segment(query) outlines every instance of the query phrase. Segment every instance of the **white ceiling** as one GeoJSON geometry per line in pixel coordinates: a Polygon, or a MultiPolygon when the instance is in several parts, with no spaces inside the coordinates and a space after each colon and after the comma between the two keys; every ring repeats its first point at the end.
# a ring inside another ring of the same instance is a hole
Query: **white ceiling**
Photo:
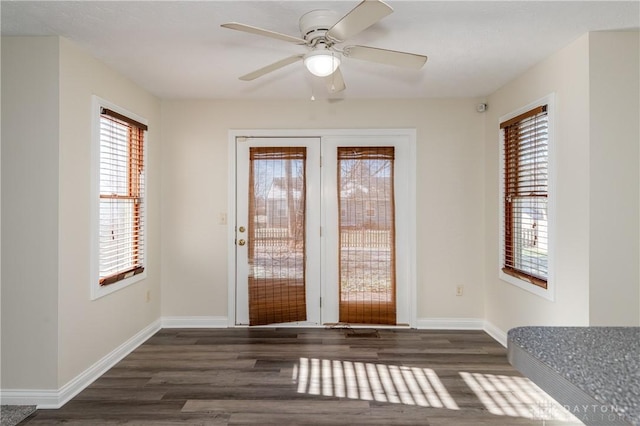
{"type": "MultiPolygon", "coordinates": [[[[248,98],[308,98],[313,90],[317,97],[328,97],[324,85],[297,63],[250,82],[238,81],[239,76],[291,55],[306,52],[305,47],[273,39],[221,28],[219,24],[235,21],[299,37],[298,20],[301,15],[313,9],[333,9],[341,16],[357,5],[358,1],[45,1],[38,2],[1,0],[1,35],[59,35],[67,38],[157,96],[173,99],[248,98]]],[[[530,67],[589,31],[636,29],[640,28],[640,0],[619,2],[609,1],[486,1],[388,1],[395,12],[346,43],[426,54],[430,59],[421,71],[412,71],[346,58],[341,67],[348,89],[334,97],[366,98],[482,97],[491,93],[530,67]]]]}

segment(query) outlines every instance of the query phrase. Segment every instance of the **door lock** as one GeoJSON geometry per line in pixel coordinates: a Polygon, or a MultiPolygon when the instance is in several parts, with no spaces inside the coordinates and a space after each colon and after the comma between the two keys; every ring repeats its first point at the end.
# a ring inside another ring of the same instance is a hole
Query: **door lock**
{"type": "Polygon", "coordinates": [[[247,242],[243,239],[239,239],[241,240],[238,240],[238,245],[240,246],[244,246],[246,243],[247,242]]]}
{"type": "Polygon", "coordinates": [[[246,232],[244,231],[246,230],[244,226],[240,226],[238,230],[240,233],[246,232]]]}

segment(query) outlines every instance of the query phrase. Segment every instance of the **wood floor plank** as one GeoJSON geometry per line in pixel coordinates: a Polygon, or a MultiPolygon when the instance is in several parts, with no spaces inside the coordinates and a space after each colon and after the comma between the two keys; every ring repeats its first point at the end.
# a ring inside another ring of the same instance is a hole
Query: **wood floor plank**
{"type": "Polygon", "coordinates": [[[570,417],[548,415],[544,412],[561,412],[561,407],[550,410],[548,396],[535,388],[506,362],[506,350],[483,331],[380,329],[375,337],[347,337],[354,330],[334,329],[266,328],[227,329],[162,329],[60,409],[56,410],[39,410],[21,425],[138,425],[143,426],[208,425],[295,425],[310,424],[351,425],[568,425],[581,424],[570,417]]]}
{"type": "Polygon", "coordinates": [[[237,353],[228,352],[208,351],[197,352],[188,350],[183,352],[167,352],[163,351],[145,352],[134,352],[123,359],[129,361],[152,360],[157,360],[166,359],[173,360],[178,359],[186,361],[198,361],[203,360],[207,361],[216,360],[234,360],[238,359],[237,353]]]}
{"type": "Polygon", "coordinates": [[[320,415],[308,416],[301,414],[285,414],[275,413],[265,419],[264,415],[256,413],[233,413],[229,420],[229,425],[336,425],[348,425],[352,426],[369,425],[412,425],[431,426],[427,418],[417,419],[409,419],[398,416],[381,415],[377,416],[360,414],[353,415],[349,414],[337,416],[320,415]]]}
{"type": "Polygon", "coordinates": [[[166,421],[161,419],[129,420],[125,422],[117,419],[115,420],[101,419],[95,422],[88,420],[53,420],[40,418],[30,421],[28,425],[37,426],[35,425],[50,426],[62,425],[67,426],[85,426],[90,425],[111,426],[120,426],[124,424],[131,426],[212,426],[229,425],[229,415],[221,415],[219,416],[209,416],[200,419],[191,417],[187,417],[170,421],[166,421]]]}
{"type": "Polygon", "coordinates": [[[291,383],[291,372],[283,376],[280,370],[274,371],[244,371],[236,370],[228,371],[218,370],[216,371],[178,371],[162,372],[155,374],[147,383],[148,387],[159,386],[164,386],[170,388],[175,385],[205,385],[218,387],[241,386],[249,386],[257,383],[271,385],[287,385],[291,383]]]}
{"type": "Polygon", "coordinates": [[[105,399],[112,401],[158,401],[162,399],[165,394],[165,391],[152,389],[140,388],[133,389],[125,387],[115,388],[117,387],[103,388],[90,387],[81,392],[76,398],[77,401],[87,401],[91,400],[96,401],[101,401],[105,399]]]}
{"type": "Polygon", "coordinates": [[[345,414],[361,414],[369,411],[369,404],[364,401],[351,401],[347,400],[329,401],[301,400],[293,401],[289,401],[285,404],[278,400],[254,401],[256,400],[188,400],[182,410],[182,412],[197,412],[250,413],[263,413],[268,414],[276,412],[282,414],[298,414],[302,413],[311,414],[331,414],[338,412],[345,414]]]}
{"type": "Polygon", "coordinates": [[[236,359],[214,359],[194,360],[187,357],[183,359],[180,356],[172,359],[124,359],[118,364],[117,368],[122,368],[142,370],[155,370],[162,371],[175,370],[179,371],[188,370],[219,369],[243,369],[255,367],[256,359],[244,359],[240,360],[236,359]]]}

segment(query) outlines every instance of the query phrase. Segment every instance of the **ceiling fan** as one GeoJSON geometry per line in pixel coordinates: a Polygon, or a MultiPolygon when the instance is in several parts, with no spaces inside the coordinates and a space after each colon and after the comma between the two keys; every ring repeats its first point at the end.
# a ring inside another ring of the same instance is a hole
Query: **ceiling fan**
{"type": "Polygon", "coordinates": [[[373,25],[386,16],[393,12],[392,8],[381,0],[364,0],[339,20],[337,14],[330,10],[314,10],[303,15],[299,22],[301,38],[235,22],[221,24],[222,27],[268,37],[305,46],[310,50],[306,53],[290,56],[240,77],[244,81],[250,81],[299,61],[303,61],[307,69],[313,74],[324,79],[330,93],[342,92],[346,87],[340,68],[343,57],[357,59],[418,70],[427,62],[427,57],[423,55],[358,45],[350,45],[339,48],[338,45],[373,25]]]}

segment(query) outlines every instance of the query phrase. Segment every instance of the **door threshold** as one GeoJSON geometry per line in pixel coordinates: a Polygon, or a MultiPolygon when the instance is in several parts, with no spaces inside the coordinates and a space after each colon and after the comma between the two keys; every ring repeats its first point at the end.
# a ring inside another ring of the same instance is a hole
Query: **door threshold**
{"type": "Polygon", "coordinates": [[[323,325],[328,328],[335,329],[356,329],[354,328],[363,329],[411,329],[410,325],[406,323],[400,323],[395,325],[383,324],[368,324],[348,323],[339,322],[335,323],[324,323],[323,325]]]}
{"type": "Polygon", "coordinates": [[[405,323],[392,325],[357,324],[336,322],[338,323],[325,323],[321,324],[313,323],[284,323],[260,325],[236,324],[230,327],[235,328],[253,328],[257,329],[262,328],[316,328],[339,329],[413,329],[410,325],[405,323]]]}

